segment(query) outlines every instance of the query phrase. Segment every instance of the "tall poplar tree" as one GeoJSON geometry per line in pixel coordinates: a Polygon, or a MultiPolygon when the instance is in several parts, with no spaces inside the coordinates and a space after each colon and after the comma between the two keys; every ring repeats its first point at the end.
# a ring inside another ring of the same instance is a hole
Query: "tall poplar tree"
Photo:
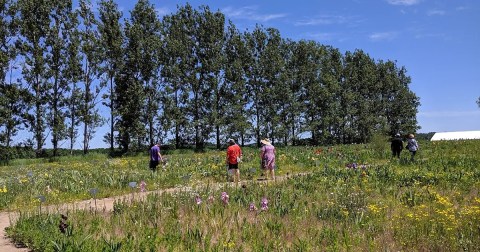
{"type": "Polygon", "coordinates": [[[73,155],[74,145],[78,136],[78,128],[81,122],[80,118],[81,114],[82,100],[82,90],[77,83],[81,80],[82,74],[82,69],[80,51],[80,42],[81,38],[77,28],[79,23],[78,22],[77,12],[73,11],[69,14],[71,15],[69,26],[72,28],[68,30],[69,36],[66,52],[67,64],[65,72],[65,77],[69,82],[69,92],[65,99],[67,109],[66,112],[67,138],[70,143],[70,155],[73,155]]]}
{"type": "Polygon", "coordinates": [[[26,96],[25,90],[16,81],[13,77],[13,73],[17,67],[15,63],[16,51],[14,47],[14,41],[13,39],[16,33],[16,29],[14,19],[14,7],[11,1],[1,0],[0,3],[0,145],[9,148],[13,137],[17,134],[23,121],[23,115],[27,110],[25,102],[26,96]]]}
{"type": "MultiPolygon", "coordinates": [[[[18,66],[15,60],[17,52],[14,45],[14,37],[16,33],[16,28],[14,24],[14,10],[10,2],[3,1],[0,6],[0,147],[4,146],[7,149],[11,147],[12,137],[16,136],[19,131],[23,129],[21,125],[25,123],[25,115],[28,110],[28,102],[31,96],[25,88],[21,86],[14,74],[17,70],[18,66]]],[[[10,159],[10,156],[1,155],[2,158],[10,159]]],[[[4,153],[9,154],[8,149],[4,153]]]]}
{"type": "Polygon", "coordinates": [[[340,140],[340,133],[339,129],[341,124],[341,115],[340,117],[341,104],[340,100],[341,94],[341,88],[343,77],[343,57],[339,50],[330,46],[322,47],[317,48],[322,51],[320,66],[321,64],[320,75],[320,82],[322,87],[321,98],[318,105],[320,108],[321,119],[319,123],[319,128],[321,129],[319,137],[321,142],[328,144],[338,144],[340,140]]]}
{"type": "Polygon", "coordinates": [[[139,65],[138,40],[138,33],[133,25],[126,21],[125,26],[126,47],[125,48],[124,63],[121,68],[116,82],[114,104],[119,116],[117,124],[119,134],[118,138],[123,152],[128,152],[132,146],[132,142],[137,147],[140,147],[142,138],[145,132],[141,119],[143,115],[142,111],[145,104],[145,96],[139,71],[140,67],[139,65]]]}
{"type": "Polygon", "coordinates": [[[164,116],[168,125],[172,125],[175,144],[176,148],[183,146],[188,140],[191,127],[188,112],[188,101],[190,94],[189,78],[194,72],[192,52],[193,48],[193,42],[191,38],[193,32],[194,18],[194,9],[188,4],[185,6],[179,7],[176,13],[169,16],[165,16],[163,22],[163,36],[164,66],[162,69],[162,75],[165,81],[165,88],[163,98],[165,105],[164,116]]]}
{"type": "Polygon", "coordinates": [[[52,0],[52,5],[50,15],[51,24],[50,25],[50,31],[47,35],[46,44],[48,50],[46,55],[47,69],[50,73],[51,88],[48,92],[48,101],[49,109],[47,121],[52,133],[53,155],[57,156],[59,142],[67,137],[65,120],[66,112],[66,97],[63,95],[69,91],[69,84],[71,81],[69,74],[68,59],[68,46],[71,42],[72,31],[75,29],[71,14],[72,10],[72,2],[68,0],[52,0]]]}
{"type": "MultiPolygon", "coordinates": [[[[248,139],[249,131],[252,126],[249,120],[249,113],[247,109],[248,97],[246,82],[246,70],[248,66],[247,60],[248,54],[245,41],[242,35],[230,20],[225,33],[224,53],[225,57],[224,62],[224,79],[222,85],[219,90],[219,97],[218,104],[220,119],[222,124],[216,126],[217,135],[220,135],[221,128],[225,127],[225,138],[236,138],[243,145],[248,139]]],[[[218,139],[217,141],[217,149],[218,147],[218,139]]]]}
{"type": "Polygon", "coordinates": [[[52,7],[50,1],[22,0],[17,0],[16,7],[18,12],[17,19],[19,26],[19,37],[16,43],[24,63],[22,66],[22,76],[26,86],[28,86],[33,98],[31,102],[33,105],[31,112],[28,116],[28,122],[36,143],[37,156],[40,155],[46,139],[45,130],[46,132],[46,106],[48,99],[48,95],[51,85],[49,82],[51,71],[47,71],[47,63],[44,57],[47,53],[46,39],[50,28],[50,12],[52,7]]]}
{"type": "Polygon", "coordinates": [[[81,122],[83,123],[83,153],[86,155],[90,147],[90,141],[93,137],[96,131],[96,128],[100,126],[102,121],[97,105],[102,86],[93,84],[98,75],[101,58],[100,57],[99,36],[97,28],[97,21],[95,18],[90,0],[81,0],[79,3],[80,7],[77,11],[78,15],[81,19],[81,25],[78,32],[80,36],[80,54],[82,58],[82,80],[84,88],[81,93],[82,97],[80,113],[81,122]]]}
{"type": "Polygon", "coordinates": [[[267,35],[263,27],[257,25],[255,29],[251,33],[247,32],[245,34],[248,56],[245,60],[246,60],[248,67],[246,70],[247,83],[246,84],[248,93],[250,98],[247,107],[249,107],[249,111],[253,116],[252,120],[253,130],[255,135],[257,146],[260,146],[260,143],[262,131],[262,123],[264,120],[262,112],[264,104],[263,103],[264,99],[265,81],[263,77],[265,71],[261,62],[266,59],[263,56],[265,53],[267,41],[267,35]]]}
{"type": "Polygon", "coordinates": [[[349,105],[346,111],[348,119],[344,122],[346,127],[345,132],[348,142],[361,143],[367,142],[374,131],[379,129],[385,123],[384,118],[378,116],[375,107],[379,91],[379,87],[376,80],[376,66],[374,60],[361,50],[356,50],[354,53],[347,52],[345,58],[345,80],[344,87],[349,94],[345,101],[349,105]]]}
{"type": "Polygon", "coordinates": [[[131,56],[130,59],[136,67],[137,74],[135,74],[142,85],[145,99],[142,109],[141,123],[145,126],[141,128],[146,130],[148,142],[151,147],[155,142],[155,136],[157,133],[155,123],[159,111],[160,95],[161,90],[159,85],[161,61],[161,23],[156,13],[154,6],[150,4],[148,0],[139,0],[132,11],[130,20],[131,24],[129,31],[126,33],[129,44],[127,54],[131,56]]]}
{"type": "Polygon", "coordinates": [[[120,116],[119,121],[119,131],[122,145],[124,150],[127,151],[131,142],[135,143],[138,148],[142,148],[146,134],[151,145],[153,145],[155,132],[154,125],[154,120],[158,111],[158,88],[156,84],[155,79],[158,74],[160,65],[160,33],[161,29],[159,21],[154,8],[147,0],[139,0],[131,12],[130,21],[125,23],[125,30],[126,44],[124,58],[125,56],[125,63],[121,71],[121,76],[117,85],[116,90],[117,95],[116,99],[118,111],[120,116]]]}
{"type": "Polygon", "coordinates": [[[110,109],[110,118],[109,116],[110,131],[105,137],[105,141],[109,143],[110,147],[110,151],[114,151],[114,145],[116,125],[118,114],[115,108],[114,99],[115,101],[115,84],[117,80],[119,70],[123,64],[122,59],[123,51],[122,47],[123,39],[122,26],[120,21],[122,14],[118,9],[118,5],[112,0],[101,0],[99,3],[99,11],[100,21],[97,26],[100,38],[99,41],[100,48],[103,49],[98,53],[101,55],[101,59],[99,71],[103,74],[102,85],[106,85],[108,88],[107,93],[102,97],[104,101],[103,104],[110,109]]]}
{"type": "Polygon", "coordinates": [[[321,59],[323,52],[322,47],[313,41],[299,41],[295,48],[293,59],[293,71],[294,80],[298,85],[302,86],[301,99],[303,102],[303,111],[302,115],[304,123],[304,129],[310,131],[313,144],[318,144],[318,130],[320,123],[320,110],[323,109],[319,106],[322,99],[322,87],[320,83],[319,73],[320,69],[321,59]]]}
{"type": "MultiPolygon", "coordinates": [[[[262,66],[263,72],[261,76],[263,80],[264,88],[260,99],[263,106],[262,110],[264,121],[263,120],[264,130],[264,135],[268,137],[275,143],[275,138],[279,137],[278,133],[280,129],[279,125],[282,120],[279,113],[282,109],[283,103],[278,101],[284,100],[285,91],[289,88],[281,80],[282,72],[284,69],[284,62],[282,54],[282,41],[279,30],[272,28],[266,28],[267,42],[264,53],[260,60],[262,66]]],[[[289,103],[288,99],[286,102],[289,103]]]]}
{"type": "Polygon", "coordinates": [[[220,148],[220,126],[222,123],[222,110],[220,104],[224,97],[222,92],[221,73],[224,58],[222,52],[224,37],[225,18],[223,14],[219,12],[212,12],[207,6],[202,6],[197,14],[196,22],[198,26],[196,33],[196,37],[198,41],[195,48],[197,62],[196,67],[199,73],[197,82],[199,91],[199,98],[196,102],[195,107],[204,108],[199,111],[194,113],[194,122],[196,134],[196,148],[200,149],[204,148],[205,143],[209,138],[212,128],[215,128],[215,135],[217,148],[220,148]]]}
{"type": "Polygon", "coordinates": [[[284,68],[281,75],[281,86],[283,90],[279,90],[280,99],[284,102],[279,103],[280,109],[278,115],[280,119],[279,125],[279,129],[277,133],[278,137],[283,139],[285,146],[291,139],[292,145],[295,145],[297,137],[302,131],[304,127],[302,124],[305,105],[305,83],[298,77],[303,76],[308,73],[302,72],[303,68],[301,64],[304,60],[308,60],[308,58],[301,54],[299,49],[306,43],[303,41],[295,42],[291,40],[283,40],[282,45],[282,55],[284,62],[284,68]]]}
{"type": "Polygon", "coordinates": [[[12,7],[10,1],[4,0],[0,0],[0,82],[3,86],[5,81],[7,71],[9,66],[12,59],[12,55],[11,54],[12,50],[11,43],[13,27],[12,25],[13,21],[13,18],[10,12],[12,7]]]}
{"type": "Polygon", "coordinates": [[[387,122],[384,132],[392,136],[398,133],[415,132],[418,128],[416,117],[420,103],[419,99],[408,87],[412,79],[408,76],[405,67],[398,67],[394,61],[381,61],[377,63],[378,84],[381,88],[381,92],[378,97],[382,97],[377,109],[381,116],[385,117],[387,122]]]}

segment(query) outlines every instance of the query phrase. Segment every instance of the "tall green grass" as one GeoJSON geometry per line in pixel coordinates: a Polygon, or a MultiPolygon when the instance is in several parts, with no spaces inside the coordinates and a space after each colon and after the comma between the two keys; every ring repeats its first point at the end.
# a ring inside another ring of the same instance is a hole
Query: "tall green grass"
{"type": "MultiPolygon", "coordinates": [[[[7,183],[8,193],[0,193],[0,200],[6,208],[29,203],[22,191],[32,195],[47,182],[54,188],[61,188],[66,198],[57,202],[76,199],[90,188],[96,186],[102,191],[121,193],[131,192],[127,182],[145,180],[148,190],[184,185],[188,185],[194,189],[181,189],[174,193],[152,194],[142,203],[129,198],[116,202],[112,212],[74,211],[59,213],[39,213],[35,207],[32,211],[23,211],[17,222],[7,231],[11,237],[37,251],[66,251],[78,249],[82,251],[257,251],[276,250],[315,251],[420,251],[480,251],[480,194],[480,141],[460,141],[456,142],[422,142],[415,162],[409,162],[409,153],[403,152],[401,159],[391,159],[387,146],[382,156],[373,145],[352,145],[325,147],[286,147],[277,149],[278,174],[289,178],[281,181],[256,183],[261,174],[257,149],[245,149],[244,162],[241,167],[243,182],[238,188],[231,184],[215,189],[211,184],[226,181],[225,152],[190,153],[170,155],[167,171],[149,172],[145,158],[83,160],[57,163],[54,168],[51,163],[24,167],[11,167],[11,172],[22,178],[24,173],[31,170],[37,180],[16,186],[7,183]],[[39,179],[45,171],[63,169],[63,175],[39,179]],[[59,226],[62,221],[61,214],[66,215],[68,228],[62,232],[59,226]],[[228,204],[220,198],[223,191],[229,195],[228,204]],[[268,209],[261,210],[264,198],[268,201],[268,209]],[[7,201],[12,189],[16,196],[7,201]],[[60,186],[68,183],[68,188],[60,186]]],[[[53,196],[46,194],[47,202],[53,196]]],[[[99,196],[110,195],[103,192],[99,196]]]]}

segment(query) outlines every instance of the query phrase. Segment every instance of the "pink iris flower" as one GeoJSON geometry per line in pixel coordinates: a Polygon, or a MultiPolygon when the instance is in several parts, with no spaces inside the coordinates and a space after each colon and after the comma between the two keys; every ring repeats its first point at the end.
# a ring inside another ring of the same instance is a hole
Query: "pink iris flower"
{"type": "Polygon", "coordinates": [[[229,195],[225,192],[222,192],[221,196],[221,200],[222,200],[224,204],[228,204],[229,199],[229,195]]]}
{"type": "Polygon", "coordinates": [[[257,209],[257,208],[253,202],[251,204],[250,202],[249,211],[256,211],[257,209]]]}
{"type": "Polygon", "coordinates": [[[146,182],[145,181],[141,181],[140,184],[140,192],[145,192],[146,190],[146,182]]]}
{"type": "Polygon", "coordinates": [[[202,198],[201,200],[200,196],[197,195],[195,198],[195,201],[197,205],[200,205],[202,202],[202,198]]]}
{"type": "Polygon", "coordinates": [[[268,201],[266,197],[264,197],[263,199],[262,197],[261,204],[261,210],[265,211],[268,210],[268,201]]]}

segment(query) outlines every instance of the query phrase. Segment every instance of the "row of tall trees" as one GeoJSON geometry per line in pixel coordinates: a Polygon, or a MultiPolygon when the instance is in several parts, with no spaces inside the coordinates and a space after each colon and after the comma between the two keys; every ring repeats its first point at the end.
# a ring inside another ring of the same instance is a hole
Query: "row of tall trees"
{"type": "Polygon", "coordinates": [[[139,0],[126,19],[113,0],[100,0],[96,11],[89,0],[80,0],[78,7],[73,8],[71,0],[0,0],[0,89],[0,144],[9,148],[14,136],[21,130],[30,130],[34,138],[25,140],[40,150],[44,147],[46,139],[51,139],[55,154],[60,142],[69,142],[71,150],[79,137],[86,154],[97,128],[104,124],[110,128],[104,139],[113,151],[118,146],[124,151],[145,147],[160,139],[170,139],[177,148],[191,143],[202,149],[207,142],[214,142],[219,148],[227,137],[237,138],[242,144],[253,141],[258,143],[263,136],[287,144],[296,144],[300,136],[308,135],[314,144],[329,144],[367,142],[374,133],[412,132],[418,128],[416,118],[419,99],[409,88],[410,79],[404,67],[398,67],[394,61],[375,60],[361,50],[342,54],[338,49],[312,41],[294,41],[282,37],[277,29],[257,25],[254,30],[241,32],[219,11],[211,11],[206,5],[195,9],[191,5],[180,6],[175,13],[160,18],[149,0],[139,0]],[[100,109],[109,111],[101,114],[100,109]]]}

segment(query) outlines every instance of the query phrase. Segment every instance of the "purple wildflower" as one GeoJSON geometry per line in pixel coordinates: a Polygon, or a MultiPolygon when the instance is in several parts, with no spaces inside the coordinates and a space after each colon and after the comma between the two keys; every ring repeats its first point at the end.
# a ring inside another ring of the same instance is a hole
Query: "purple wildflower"
{"type": "Polygon", "coordinates": [[[261,204],[261,210],[264,211],[268,210],[268,201],[266,197],[264,197],[263,199],[262,197],[261,204]]]}
{"type": "Polygon", "coordinates": [[[358,164],[356,163],[350,163],[352,164],[349,163],[347,164],[346,165],[347,168],[357,169],[358,168],[358,164]]]}
{"type": "Polygon", "coordinates": [[[249,211],[256,211],[257,209],[257,208],[253,202],[251,204],[250,202],[249,211]]]}
{"type": "Polygon", "coordinates": [[[142,180],[140,183],[140,192],[145,192],[146,190],[146,182],[142,180]]]}
{"type": "Polygon", "coordinates": [[[200,205],[202,202],[202,198],[201,200],[200,196],[197,195],[195,198],[195,201],[197,205],[200,205]]]}
{"type": "Polygon", "coordinates": [[[225,192],[222,192],[221,197],[221,199],[225,205],[228,204],[229,199],[229,195],[225,192]]]}

